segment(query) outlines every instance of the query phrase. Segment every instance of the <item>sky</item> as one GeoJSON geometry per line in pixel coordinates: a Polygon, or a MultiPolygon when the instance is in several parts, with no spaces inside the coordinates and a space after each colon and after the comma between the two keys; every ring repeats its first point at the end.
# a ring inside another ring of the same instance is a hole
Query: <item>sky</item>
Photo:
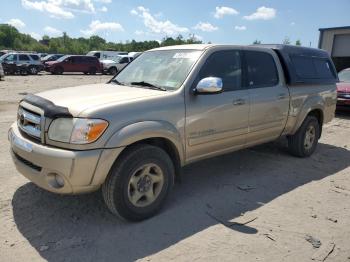
{"type": "Polygon", "coordinates": [[[19,0],[2,0],[0,5],[2,10],[0,17],[0,23],[9,23],[16,27],[20,32],[29,34],[39,40],[43,35],[58,36],[65,32],[72,37],[88,37],[92,35],[98,35],[111,42],[123,42],[134,39],[138,41],[149,40],[161,40],[166,36],[177,37],[180,33],[184,38],[188,38],[190,34],[203,41],[221,44],[251,44],[255,39],[265,43],[281,43],[287,36],[294,44],[296,40],[300,40],[303,45],[317,47],[319,34],[319,28],[344,26],[350,26],[350,0],[224,0],[220,1],[216,0],[179,0],[173,1],[157,0],[19,0]]]}

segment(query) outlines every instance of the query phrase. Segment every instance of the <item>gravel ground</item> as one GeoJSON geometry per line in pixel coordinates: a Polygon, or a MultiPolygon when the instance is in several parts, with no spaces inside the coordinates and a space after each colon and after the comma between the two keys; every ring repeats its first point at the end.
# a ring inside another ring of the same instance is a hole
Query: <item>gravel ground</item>
{"type": "Polygon", "coordinates": [[[196,163],[185,168],[181,184],[176,185],[165,208],[158,216],[140,223],[129,223],[121,221],[110,214],[104,205],[100,192],[77,196],[62,196],[53,194],[40,189],[19,174],[10,159],[7,132],[16,115],[16,104],[25,92],[33,93],[53,88],[90,83],[106,82],[110,76],[65,75],[57,76],[43,74],[36,76],[13,76],[0,83],[0,165],[0,261],[129,261],[138,260],[149,261],[272,261],[350,261],[350,113],[342,113],[324,127],[323,135],[315,154],[307,159],[294,158],[286,152],[284,139],[275,142],[196,163]]]}

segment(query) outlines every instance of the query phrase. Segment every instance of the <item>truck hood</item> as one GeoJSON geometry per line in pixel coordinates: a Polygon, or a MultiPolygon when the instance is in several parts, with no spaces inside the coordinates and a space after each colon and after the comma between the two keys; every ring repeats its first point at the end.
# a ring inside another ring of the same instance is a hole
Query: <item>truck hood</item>
{"type": "Polygon", "coordinates": [[[337,83],[337,91],[343,93],[350,93],[350,82],[341,82],[337,83]]]}
{"type": "Polygon", "coordinates": [[[112,103],[116,105],[131,101],[163,95],[168,92],[142,88],[116,85],[117,84],[93,84],[91,85],[83,85],[81,86],[64,88],[47,91],[36,94],[37,95],[51,101],[58,106],[66,107],[73,116],[78,116],[82,111],[112,103]]]}

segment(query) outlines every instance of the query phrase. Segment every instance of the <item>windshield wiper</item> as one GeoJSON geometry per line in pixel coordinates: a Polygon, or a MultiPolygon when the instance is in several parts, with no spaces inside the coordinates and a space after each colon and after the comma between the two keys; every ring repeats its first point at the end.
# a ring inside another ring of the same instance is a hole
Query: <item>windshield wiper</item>
{"type": "Polygon", "coordinates": [[[159,86],[156,86],[156,85],[143,81],[139,81],[141,82],[132,82],[129,84],[133,85],[147,87],[150,89],[153,89],[162,91],[166,91],[168,90],[163,87],[159,86]]]}
{"type": "Polygon", "coordinates": [[[117,81],[119,80],[113,79],[109,81],[111,82],[109,83],[113,83],[124,86],[125,84],[124,83],[117,81]]]}

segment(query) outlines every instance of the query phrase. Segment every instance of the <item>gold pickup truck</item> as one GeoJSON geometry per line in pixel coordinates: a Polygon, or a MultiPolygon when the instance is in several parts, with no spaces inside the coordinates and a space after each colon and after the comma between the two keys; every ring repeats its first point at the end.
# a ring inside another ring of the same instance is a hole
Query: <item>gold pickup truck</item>
{"type": "Polygon", "coordinates": [[[183,166],[192,162],[268,142],[283,136],[287,138],[290,152],[295,156],[308,157],[314,152],[322,131],[322,125],[333,118],[337,101],[336,84],[338,80],[334,66],[327,53],[322,50],[284,45],[233,46],[229,45],[184,45],[153,49],[144,53],[128,65],[107,83],[65,88],[43,92],[35,95],[27,95],[19,104],[17,121],[11,126],[8,136],[11,143],[11,151],[17,170],[41,188],[60,194],[75,194],[95,191],[101,188],[105,202],[110,211],[125,219],[135,221],[145,219],[159,211],[183,166]]]}

